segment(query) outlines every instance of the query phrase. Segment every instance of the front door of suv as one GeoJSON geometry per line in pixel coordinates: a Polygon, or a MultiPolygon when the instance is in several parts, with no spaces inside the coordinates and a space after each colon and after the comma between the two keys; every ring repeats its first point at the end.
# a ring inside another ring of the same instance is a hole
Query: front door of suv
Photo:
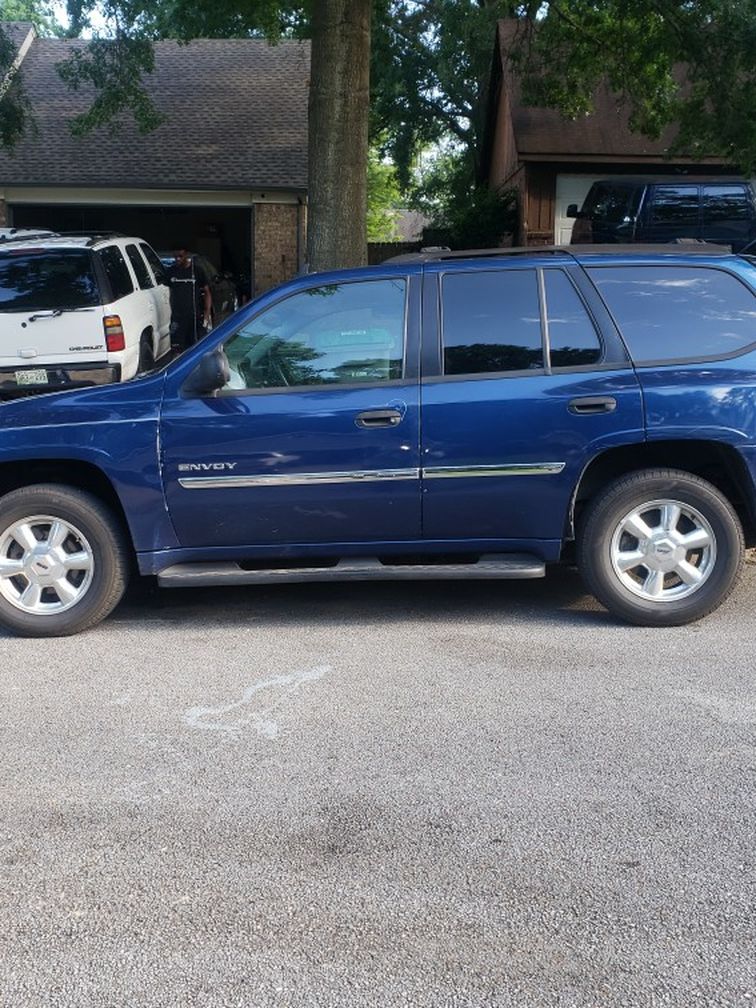
{"type": "MultiPolygon", "coordinates": [[[[182,383],[192,371],[179,367],[169,376],[161,421],[162,462],[168,507],[180,544],[185,547],[289,547],[294,545],[399,541],[420,538],[418,334],[419,318],[419,279],[390,270],[374,279],[310,284],[248,316],[221,340],[232,370],[229,384],[213,397],[182,394],[182,383]]],[[[211,334],[202,344],[209,350],[219,340],[211,334]]]]}
{"type": "Polygon", "coordinates": [[[608,314],[580,268],[546,256],[538,265],[498,267],[484,261],[462,267],[439,263],[427,267],[424,296],[426,326],[423,346],[422,422],[423,532],[428,540],[508,541],[505,548],[520,548],[541,539],[545,553],[554,552],[563,534],[573,491],[586,464],[600,451],[643,438],[643,415],[639,384],[608,314]]]}

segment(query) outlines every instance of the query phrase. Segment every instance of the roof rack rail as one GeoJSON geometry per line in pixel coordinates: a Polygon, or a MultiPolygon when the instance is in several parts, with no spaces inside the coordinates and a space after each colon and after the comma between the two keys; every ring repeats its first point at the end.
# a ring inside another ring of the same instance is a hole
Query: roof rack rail
{"type": "Polygon", "coordinates": [[[464,258],[480,258],[525,255],[552,254],[571,254],[567,248],[559,246],[532,246],[528,247],[504,247],[481,249],[453,250],[443,247],[427,247],[416,253],[404,253],[384,261],[393,263],[402,262],[428,262],[454,260],[464,258]]]}
{"type": "Polygon", "coordinates": [[[88,244],[90,245],[102,240],[128,237],[121,232],[111,231],[101,231],[81,230],[79,231],[65,231],[57,232],[56,236],[76,238],[74,237],[89,238],[88,244]]]}
{"type": "Polygon", "coordinates": [[[630,255],[664,254],[732,255],[731,247],[701,242],[687,244],[683,242],[652,244],[585,244],[561,246],[525,246],[462,250],[432,249],[422,250],[417,253],[407,253],[385,260],[388,263],[409,263],[434,262],[474,258],[499,258],[523,256],[561,255],[573,258],[584,255],[599,254],[630,255]]]}
{"type": "Polygon", "coordinates": [[[8,243],[29,241],[44,238],[57,237],[58,233],[46,229],[20,228],[4,228],[0,230],[0,245],[4,245],[8,243]]]}

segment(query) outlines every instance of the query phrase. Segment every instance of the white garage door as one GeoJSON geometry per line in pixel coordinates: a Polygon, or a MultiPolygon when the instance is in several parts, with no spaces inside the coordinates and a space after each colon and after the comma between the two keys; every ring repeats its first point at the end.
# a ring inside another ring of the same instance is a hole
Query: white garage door
{"type": "Polygon", "coordinates": [[[593,182],[605,177],[601,176],[575,175],[559,174],[556,181],[555,224],[555,244],[560,245],[569,244],[575,219],[567,218],[566,211],[569,204],[574,203],[580,208],[593,182]]]}

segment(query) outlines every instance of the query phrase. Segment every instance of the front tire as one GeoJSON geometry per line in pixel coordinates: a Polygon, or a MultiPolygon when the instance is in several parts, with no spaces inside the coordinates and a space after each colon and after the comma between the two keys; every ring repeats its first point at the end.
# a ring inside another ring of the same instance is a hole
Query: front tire
{"type": "Polygon", "coordinates": [[[128,547],[119,521],[104,503],[87,492],[54,484],[42,484],[13,491],[0,498],[0,624],[19,636],[38,637],[67,636],[90,628],[105,618],[120,601],[128,581],[128,547]]]}
{"type": "Polygon", "coordinates": [[[590,590],[610,612],[631,623],[646,626],[678,626],[700,619],[718,607],[732,593],[743,567],[745,546],[741,524],[730,502],[715,486],[696,476],[673,468],[636,471],[611,483],[589,506],[578,537],[578,566],[590,590]]]}

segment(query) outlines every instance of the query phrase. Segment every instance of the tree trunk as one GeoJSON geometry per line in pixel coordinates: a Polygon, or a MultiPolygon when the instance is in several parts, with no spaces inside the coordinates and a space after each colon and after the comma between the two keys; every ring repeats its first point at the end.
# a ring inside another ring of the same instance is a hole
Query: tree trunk
{"type": "Polygon", "coordinates": [[[314,0],[312,18],[312,56],[309,107],[309,193],[307,259],[311,271],[360,265],[366,263],[366,193],[368,138],[370,39],[372,0],[314,0]]]}

